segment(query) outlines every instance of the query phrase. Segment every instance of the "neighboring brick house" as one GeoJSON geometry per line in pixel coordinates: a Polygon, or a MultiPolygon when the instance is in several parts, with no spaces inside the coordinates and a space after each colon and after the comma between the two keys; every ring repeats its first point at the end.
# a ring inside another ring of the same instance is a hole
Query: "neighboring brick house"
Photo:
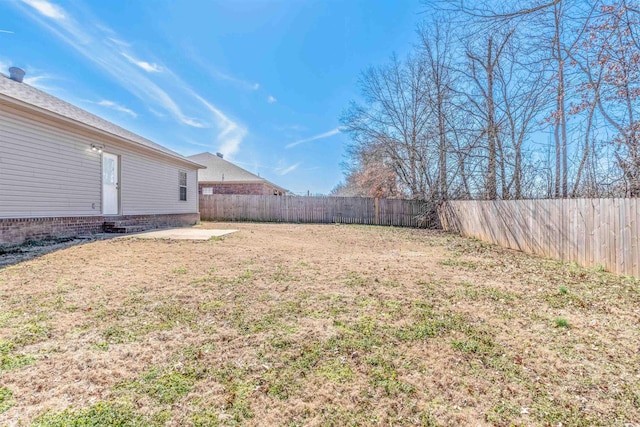
{"type": "Polygon", "coordinates": [[[280,196],[286,194],[286,190],[228,161],[223,159],[222,154],[212,154],[207,152],[187,157],[194,162],[205,166],[207,168],[198,172],[199,193],[206,195],[217,194],[262,195],[276,195],[280,196]]]}
{"type": "Polygon", "coordinates": [[[197,189],[197,172],[202,166],[166,148],[22,82],[24,71],[12,67],[10,77],[0,73],[0,246],[18,244],[31,240],[74,236],[105,231],[126,232],[159,227],[194,224],[199,220],[197,189]]]}

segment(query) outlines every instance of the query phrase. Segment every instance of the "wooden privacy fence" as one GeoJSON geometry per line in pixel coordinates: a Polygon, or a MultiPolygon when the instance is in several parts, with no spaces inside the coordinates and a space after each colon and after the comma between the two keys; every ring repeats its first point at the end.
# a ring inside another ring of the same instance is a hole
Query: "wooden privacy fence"
{"type": "Polygon", "coordinates": [[[612,272],[640,277],[640,201],[636,199],[557,199],[553,200],[487,201],[448,201],[440,207],[438,212],[443,229],[526,252],[559,259],[589,267],[601,266],[612,272]]]}
{"type": "Polygon", "coordinates": [[[424,227],[432,225],[420,219],[424,202],[417,200],[331,197],[314,197],[243,195],[200,195],[200,212],[202,220],[219,221],[249,221],[272,222],[307,223],[338,223],[399,226],[410,227],[424,227]]]}

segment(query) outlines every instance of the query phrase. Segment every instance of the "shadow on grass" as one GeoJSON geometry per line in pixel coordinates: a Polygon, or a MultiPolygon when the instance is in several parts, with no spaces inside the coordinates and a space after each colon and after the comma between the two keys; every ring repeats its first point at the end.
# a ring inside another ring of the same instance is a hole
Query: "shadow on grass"
{"type": "Polygon", "coordinates": [[[58,250],[65,249],[69,247],[92,242],[103,239],[100,235],[85,237],[78,237],[58,238],[35,241],[28,241],[20,245],[4,246],[0,243],[0,269],[26,261],[31,260],[58,250]]]}

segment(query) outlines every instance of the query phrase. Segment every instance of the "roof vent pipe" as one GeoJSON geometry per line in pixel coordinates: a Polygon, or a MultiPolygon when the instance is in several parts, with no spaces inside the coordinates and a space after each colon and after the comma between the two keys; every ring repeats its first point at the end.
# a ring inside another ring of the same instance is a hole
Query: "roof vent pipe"
{"type": "Polygon", "coordinates": [[[223,154],[219,152],[216,153],[216,154],[219,158],[223,158],[223,154]]]}
{"type": "Polygon", "coordinates": [[[23,69],[16,67],[10,67],[9,70],[10,75],[10,79],[11,79],[22,84],[25,73],[23,69]]]}

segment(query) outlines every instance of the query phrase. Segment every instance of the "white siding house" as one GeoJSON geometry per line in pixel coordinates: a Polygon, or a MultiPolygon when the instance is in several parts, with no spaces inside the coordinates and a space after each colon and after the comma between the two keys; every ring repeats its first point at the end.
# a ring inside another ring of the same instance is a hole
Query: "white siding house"
{"type": "Polygon", "coordinates": [[[26,84],[0,74],[0,245],[21,243],[28,240],[101,232],[104,225],[117,231],[137,230],[165,226],[193,224],[199,220],[197,172],[200,165],[176,153],[26,84]]]}

